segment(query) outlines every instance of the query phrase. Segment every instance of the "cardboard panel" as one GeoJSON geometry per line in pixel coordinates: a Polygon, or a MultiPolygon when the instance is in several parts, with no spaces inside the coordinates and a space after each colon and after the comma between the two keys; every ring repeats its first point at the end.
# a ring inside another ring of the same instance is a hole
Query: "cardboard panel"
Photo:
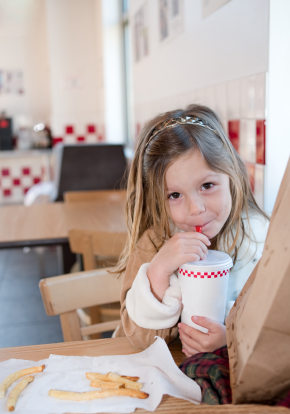
{"type": "Polygon", "coordinates": [[[263,255],[256,270],[256,275],[252,274],[240,295],[226,322],[227,328],[230,363],[231,382],[234,403],[242,402],[265,401],[277,396],[290,387],[290,300],[289,296],[290,288],[290,219],[289,214],[290,192],[290,162],[289,162],[278,194],[265,245],[263,255]]]}

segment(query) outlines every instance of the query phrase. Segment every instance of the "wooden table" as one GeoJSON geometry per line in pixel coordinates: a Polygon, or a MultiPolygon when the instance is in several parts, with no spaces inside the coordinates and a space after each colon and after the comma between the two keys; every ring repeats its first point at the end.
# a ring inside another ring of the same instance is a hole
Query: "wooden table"
{"type": "MultiPolygon", "coordinates": [[[[80,356],[127,355],[137,353],[143,350],[135,348],[130,344],[127,338],[119,338],[113,339],[108,339],[60,343],[58,344],[53,344],[29,346],[10,348],[4,348],[0,349],[0,362],[11,358],[32,360],[36,361],[48,358],[51,353],[59,355],[80,356]]],[[[170,413],[175,414],[188,413],[188,414],[201,412],[205,414],[222,413],[240,414],[249,413],[289,413],[289,410],[282,407],[272,407],[256,405],[240,405],[236,406],[230,405],[215,406],[201,405],[196,405],[190,402],[165,395],[161,403],[155,411],[159,413],[170,413]]],[[[185,358],[181,351],[180,341],[176,341],[168,346],[176,363],[179,365],[185,358]]],[[[137,409],[136,413],[150,413],[143,409],[137,409]]]]}
{"type": "Polygon", "coordinates": [[[0,248],[4,248],[61,244],[68,241],[68,231],[73,228],[78,228],[86,230],[105,231],[125,231],[124,203],[100,200],[96,201],[72,203],[57,202],[48,204],[37,204],[27,207],[22,205],[12,206],[4,206],[0,207],[0,248]]]}
{"type": "Polygon", "coordinates": [[[47,204],[37,204],[27,207],[22,205],[12,206],[4,206],[0,207],[0,248],[33,247],[39,246],[58,245],[62,246],[62,255],[63,269],[61,273],[69,273],[71,267],[75,261],[75,255],[70,252],[68,241],[68,231],[73,228],[98,231],[119,231],[121,232],[126,230],[124,210],[125,199],[122,203],[119,200],[115,201],[111,199],[110,201],[103,200],[86,202],[69,203],[59,202],[47,204]]]}

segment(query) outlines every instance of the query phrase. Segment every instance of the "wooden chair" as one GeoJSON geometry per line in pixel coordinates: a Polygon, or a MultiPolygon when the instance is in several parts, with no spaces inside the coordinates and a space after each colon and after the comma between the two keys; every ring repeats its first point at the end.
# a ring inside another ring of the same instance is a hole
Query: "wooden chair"
{"type": "MultiPolygon", "coordinates": [[[[82,255],[83,263],[83,267],[86,272],[97,268],[102,268],[115,265],[125,245],[127,237],[127,233],[101,232],[95,232],[76,229],[69,230],[69,241],[71,252],[82,255]]],[[[109,321],[113,318],[119,318],[120,310],[119,296],[116,301],[107,305],[90,307],[85,309],[79,308],[77,312],[83,326],[87,326],[93,324],[100,324],[106,320],[109,321]]],[[[83,339],[97,339],[101,337],[98,333],[85,338],[83,339]]]]}
{"type": "Polygon", "coordinates": [[[64,341],[77,341],[82,340],[84,336],[90,335],[106,331],[114,330],[120,324],[120,319],[112,321],[81,327],[80,320],[77,314],[77,309],[98,305],[98,306],[114,302],[119,301],[122,280],[122,276],[118,278],[116,274],[108,273],[107,269],[96,269],[91,271],[86,271],[47,278],[40,280],[39,285],[44,305],[47,315],[60,315],[61,324],[64,338],[64,341]]]}
{"type": "MultiPolygon", "coordinates": [[[[79,229],[73,229],[69,231],[69,242],[71,251],[82,257],[83,270],[88,271],[98,268],[102,268],[115,265],[125,245],[127,236],[126,233],[102,232],[87,231],[79,229]]],[[[76,312],[83,326],[86,326],[104,323],[103,321],[118,317],[119,319],[120,311],[119,298],[108,305],[88,307],[84,308],[78,308],[76,312]]],[[[97,200],[103,200],[121,203],[125,203],[126,197],[126,190],[98,190],[96,191],[70,191],[64,193],[64,201],[69,203],[82,202],[87,202],[97,200]]],[[[100,334],[98,333],[92,336],[85,335],[83,339],[96,339],[100,338],[100,334]]],[[[103,329],[97,332],[104,332],[103,329]]]]}
{"type": "MultiPolygon", "coordinates": [[[[116,261],[124,247],[125,242],[124,235],[120,236],[116,233],[99,233],[99,237],[95,232],[94,241],[94,246],[92,245],[93,241],[91,238],[92,233],[86,232],[81,233],[81,230],[71,230],[69,237],[70,247],[72,252],[78,254],[83,254],[84,270],[90,270],[99,267],[104,267],[104,262],[100,264],[100,258],[97,263],[94,256],[110,256],[114,256],[114,260],[116,261]]],[[[113,203],[116,202],[121,204],[125,204],[127,190],[99,190],[97,191],[70,191],[64,193],[64,201],[67,203],[98,201],[105,200],[113,203]]],[[[111,259],[111,263],[107,263],[105,267],[113,264],[111,259]]]]}
{"type": "MultiPolygon", "coordinates": [[[[102,256],[102,252],[103,252],[103,256],[111,256],[109,261],[101,261],[100,258],[96,261],[89,247],[90,241],[89,237],[82,241],[80,234],[76,234],[81,230],[75,231],[71,233],[70,240],[70,247],[72,252],[78,253],[83,255],[84,262],[84,270],[90,270],[94,268],[105,267],[113,265],[123,249],[122,240],[117,233],[110,233],[106,238],[104,233],[99,237],[100,241],[97,241],[94,246],[96,251],[95,255],[102,256]],[[103,242],[103,247],[99,247],[101,245],[103,242]],[[107,239],[109,243],[105,243],[107,239]],[[99,248],[103,251],[100,252],[99,248]],[[107,238],[111,237],[111,239],[107,238]]],[[[98,201],[108,201],[114,203],[116,202],[125,205],[127,190],[99,190],[97,191],[70,191],[64,193],[64,201],[67,203],[98,201]]]]}
{"type": "Polygon", "coordinates": [[[78,229],[73,229],[68,232],[69,239],[69,243],[71,251],[76,254],[81,254],[83,259],[83,264],[84,270],[92,270],[101,267],[106,267],[114,265],[116,261],[119,257],[125,245],[127,237],[127,233],[107,232],[97,232],[78,229]]]}

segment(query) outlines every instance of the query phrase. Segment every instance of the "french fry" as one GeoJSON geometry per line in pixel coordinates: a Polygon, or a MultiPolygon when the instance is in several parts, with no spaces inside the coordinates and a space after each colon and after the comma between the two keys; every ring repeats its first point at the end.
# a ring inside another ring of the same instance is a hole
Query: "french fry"
{"type": "Polygon", "coordinates": [[[10,387],[10,385],[18,379],[26,375],[38,372],[42,372],[45,367],[45,365],[40,365],[42,366],[38,366],[21,370],[11,374],[7,377],[4,380],[0,385],[0,398],[4,398],[6,390],[10,387]]]}
{"type": "Polygon", "coordinates": [[[143,399],[148,398],[150,395],[144,392],[130,389],[123,388],[119,388],[121,389],[117,389],[102,391],[76,392],[65,391],[50,389],[48,395],[54,398],[66,400],[79,401],[91,400],[96,399],[109,397],[114,396],[128,396],[143,399]]]}
{"type": "Polygon", "coordinates": [[[14,388],[11,392],[8,399],[7,405],[8,411],[14,411],[17,400],[21,392],[25,389],[28,384],[34,380],[34,377],[32,376],[28,376],[24,378],[14,387],[14,388]]]}
{"type": "Polygon", "coordinates": [[[91,380],[99,380],[112,382],[108,379],[107,374],[102,374],[90,372],[87,372],[86,375],[87,378],[91,380]]]}
{"type": "Polygon", "coordinates": [[[113,381],[111,382],[123,383],[125,384],[125,388],[128,389],[132,389],[139,390],[142,388],[142,384],[137,382],[132,381],[122,377],[121,376],[111,372],[110,371],[107,375],[108,380],[113,381]]]}
{"type": "MultiPolygon", "coordinates": [[[[92,380],[97,379],[99,379],[103,381],[109,381],[107,374],[103,374],[95,373],[87,372],[89,373],[86,373],[87,378],[92,380]]],[[[140,378],[136,376],[126,376],[122,375],[121,377],[125,379],[127,379],[134,382],[137,382],[140,378]]]]}
{"type": "Polygon", "coordinates": [[[132,377],[134,376],[126,376],[122,375],[121,377],[129,380],[135,382],[137,382],[140,378],[136,376],[132,377]]]}
{"type": "Polygon", "coordinates": [[[99,380],[91,380],[91,387],[93,387],[105,389],[112,389],[125,388],[125,384],[118,383],[105,381],[99,380]]]}

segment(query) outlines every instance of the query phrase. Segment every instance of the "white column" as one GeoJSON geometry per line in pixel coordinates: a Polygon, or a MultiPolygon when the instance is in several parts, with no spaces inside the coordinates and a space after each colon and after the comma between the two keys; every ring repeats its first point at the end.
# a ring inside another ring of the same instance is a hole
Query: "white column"
{"type": "Polygon", "coordinates": [[[106,138],[107,142],[121,143],[125,142],[125,96],[123,51],[123,47],[120,0],[102,0],[103,28],[104,71],[104,84],[105,106],[105,122],[106,138]]]}
{"type": "Polygon", "coordinates": [[[267,120],[265,185],[264,209],[269,213],[272,212],[278,191],[290,154],[290,61],[290,0],[270,0],[269,43],[269,73],[267,87],[267,120]]]}

